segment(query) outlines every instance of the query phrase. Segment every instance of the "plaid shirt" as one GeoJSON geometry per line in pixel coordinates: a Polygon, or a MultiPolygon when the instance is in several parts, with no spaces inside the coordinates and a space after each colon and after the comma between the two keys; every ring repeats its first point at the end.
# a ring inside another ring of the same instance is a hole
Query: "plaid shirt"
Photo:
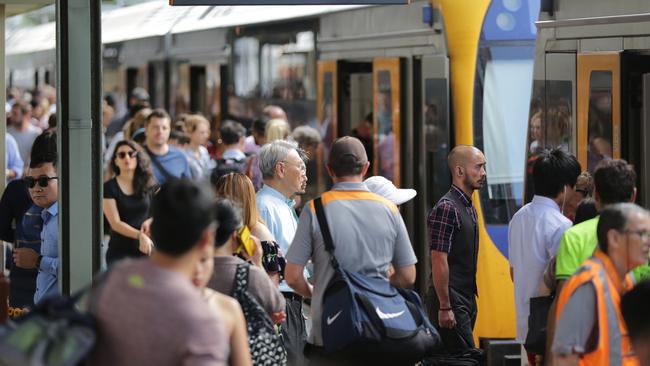
{"type": "MultiPolygon", "coordinates": [[[[431,211],[428,218],[428,228],[430,240],[430,249],[448,253],[451,251],[451,247],[455,234],[461,230],[461,221],[458,209],[453,202],[445,198],[441,198],[431,211]]],[[[452,184],[450,192],[465,203],[464,207],[471,216],[475,225],[477,221],[477,214],[472,204],[471,197],[467,196],[463,191],[452,184]]]]}

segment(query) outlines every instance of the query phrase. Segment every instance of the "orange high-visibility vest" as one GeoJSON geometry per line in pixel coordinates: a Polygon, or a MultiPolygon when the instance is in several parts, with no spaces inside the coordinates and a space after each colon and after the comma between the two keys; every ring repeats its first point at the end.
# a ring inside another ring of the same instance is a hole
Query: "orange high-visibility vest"
{"type": "Polygon", "coordinates": [[[639,362],[632,350],[626,325],[623,320],[620,309],[620,297],[629,285],[627,278],[625,286],[609,257],[600,250],[596,250],[593,257],[586,260],[575,274],[569,279],[559,295],[556,317],[556,322],[558,322],[565,306],[572,295],[579,287],[589,282],[594,286],[596,294],[598,337],[598,345],[593,351],[583,354],[580,358],[580,365],[609,365],[638,366],[639,362]],[[610,350],[616,347],[621,349],[622,360],[610,360],[610,350]],[[617,327],[621,335],[620,340],[610,336],[610,327],[617,327]],[[607,319],[612,313],[616,316],[617,324],[610,324],[607,319]]]}

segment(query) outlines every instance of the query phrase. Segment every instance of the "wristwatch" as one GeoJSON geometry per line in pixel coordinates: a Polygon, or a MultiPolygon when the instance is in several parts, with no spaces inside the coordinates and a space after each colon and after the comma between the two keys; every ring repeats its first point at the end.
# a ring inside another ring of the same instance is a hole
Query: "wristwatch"
{"type": "Polygon", "coordinates": [[[36,262],[36,269],[40,269],[40,265],[43,257],[42,255],[39,255],[36,262]]]}

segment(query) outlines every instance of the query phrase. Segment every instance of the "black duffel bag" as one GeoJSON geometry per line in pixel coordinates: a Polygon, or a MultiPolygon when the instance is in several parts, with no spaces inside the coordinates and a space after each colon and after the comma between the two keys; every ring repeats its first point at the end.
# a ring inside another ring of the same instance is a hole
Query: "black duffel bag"
{"type": "Polygon", "coordinates": [[[322,330],[323,346],[328,353],[341,353],[352,356],[361,355],[371,355],[375,358],[415,363],[434,353],[440,342],[440,336],[426,315],[422,302],[417,293],[411,290],[394,288],[385,278],[366,276],[362,274],[341,269],[334,255],[334,246],[322,205],[321,198],[314,199],[316,213],[326,248],[331,257],[331,263],[336,273],[325,290],[323,298],[321,325],[322,330]]]}

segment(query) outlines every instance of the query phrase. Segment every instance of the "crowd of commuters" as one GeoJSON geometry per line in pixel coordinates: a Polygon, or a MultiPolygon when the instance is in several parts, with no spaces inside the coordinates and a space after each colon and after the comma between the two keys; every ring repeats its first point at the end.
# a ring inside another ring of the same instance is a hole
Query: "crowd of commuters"
{"type": "MultiPolygon", "coordinates": [[[[164,110],[151,108],[147,91],[139,87],[131,92],[127,114],[115,117],[112,106],[104,104],[104,211],[107,249],[105,257],[108,269],[91,294],[97,326],[97,342],[88,359],[91,365],[181,364],[230,365],[266,365],[397,364],[371,354],[327,353],[323,338],[323,298],[336,269],[331,266],[331,254],[344,269],[379,278],[396,287],[409,288],[415,284],[417,259],[399,207],[416,196],[417,191],[397,188],[385,176],[367,177],[372,162],[366,145],[356,137],[340,137],[329,146],[324,167],[334,185],[323,194],[308,183],[318,170],[316,163],[323,137],[318,130],[303,126],[292,131],[285,112],[277,106],[267,106],[248,131],[240,122],[224,120],[214,132],[208,119],[195,113],[172,119],[164,110]],[[320,194],[335,250],[328,254],[313,200],[320,194]]],[[[576,158],[564,149],[539,151],[532,165],[532,199],[513,216],[508,230],[509,260],[516,308],[516,340],[522,344],[522,364],[650,365],[650,333],[646,307],[649,295],[650,213],[635,204],[637,189],[635,168],[620,159],[603,159],[591,174],[584,172],[576,158]],[[534,311],[531,298],[549,297],[544,331],[528,325],[534,311]],[[532,332],[546,335],[546,352],[526,346],[532,332]]],[[[7,186],[0,203],[0,239],[13,243],[9,264],[11,280],[10,305],[16,315],[58,293],[58,176],[55,120],[32,105],[17,98],[8,106],[7,186]]],[[[427,308],[443,344],[437,352],[450,362],[485,362],[474,341],[473,329],[477,316],[477,280],[480,222],[472,195],[487,184],[486,157],[477,147],[460,145],[452,149],[447,159],[452,184],[427,215],[431,279],[427,308]]],[[[445,364],[434,357],[429,364],[445,364]]]]}

